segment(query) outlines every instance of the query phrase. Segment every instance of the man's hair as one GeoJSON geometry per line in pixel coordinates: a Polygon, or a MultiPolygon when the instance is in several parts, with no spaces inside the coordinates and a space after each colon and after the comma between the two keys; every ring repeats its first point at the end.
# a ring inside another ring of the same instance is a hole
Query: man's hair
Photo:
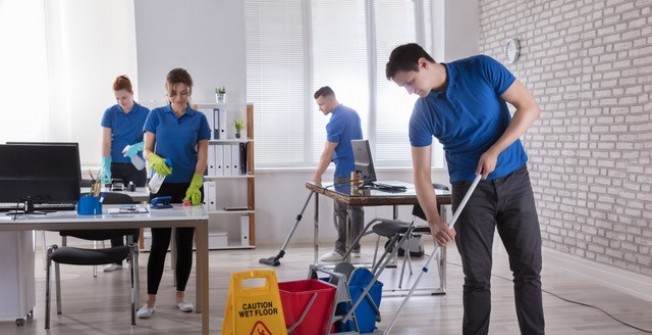
{"type": "Polygon", "coordinates": [[[113,84],[113,90],[116,91],[123,90],[123,89],[127,91],[128,93],[133,94],[132,85],[129,79],[126,75],[119,75],[115,80],[113,84]]]}
{"type": "Polygon", "coordinates": [[[435,61],[422,47],[415,43],[410,43],[408,44],[400,45],[393,50],[390,55],[389,60],[386,65],[386,77],[389,81],[395,76],[398,71],[402,71],[406,72],[413,71],[418,71],[418,60],[422,57],[435,64],[435,61]]]}
{"type": "Polygon", "coordinates": [[[317,90],[314,94],[314,99],[316,99],[320,97],[321,96],[327,97],[332,96],[330,97],[335,97],[335,94],[333,90],[328,86],[324,86],[317,90]]]}
{"type": "Polygon", "coordinates": [[[181,68],[174,68],[167,74],[166,79],[166,87],[169,92],[174,85],[181,83],[185,84],[192,89],[193,83],[192,79],[190,75],[185,69],[181,68]]]}

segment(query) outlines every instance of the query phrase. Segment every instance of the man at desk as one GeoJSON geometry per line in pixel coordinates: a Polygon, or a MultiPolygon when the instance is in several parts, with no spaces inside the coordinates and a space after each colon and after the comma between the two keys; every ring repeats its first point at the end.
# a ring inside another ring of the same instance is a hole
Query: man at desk
{"type": "Polygon", "coordinates": [[[411,142],[415,184],[418,199],[425,212],[433,237],[438,244],[444,245],[454,238],[462,259],[464,276],[463,304],[464,308],[463,334],[488,334],[491,305],[490,285],[494,231],[497,230],[509,255],[510,268],[513,272],[516,308],[521,334],[544,334],[544,319],[541,294],[541,237],[531,184],[526,166],[527,157],[520,138],[540,114],[540,108],[531,94],[504,66],[492,58],[482,55],[447,63],[438,63],[417,44],[412,43],[399,46],[393,50],[386,66],[386,77],[407,90],[420,96],[415,104],[409,124],[409,138],[411,142]],[[433,135],[444,145],[452,188],[453,208],[457,207],[477,174],[481,174],[484,180],[479,183],[453,231],[440,217],[436,210],[436,198],[431,185],[431,145],[433,135]],[[512,119],[506,101],[517,108],[512,119]]]}
{"type": "MultiPolygon", "coordinates": [[[[315,184],[321,184],[321,177],[331,162],[335,163],[334,183],[350,183],[351,172],[355,172],[355,165],[351,141],[355,139],[362,139],[362,132],[360,118],[356,111],[341,104],[337,101],[334,91],[328,86],[323,86],[313,94],[321,112],[325,115],[332,114],[326,127],[327,139],[313,178],[315,184]]],[[[335,223],[338,233],[338,237],[333,250],[321,257],[322,261],[336,262],[341,261],[346,250],[347,218],[350,219],[351,231],[351,236],[358,236],[362,228],[364,219],[364,210],[360,207],[350,207],[343,203],[334,201],[335,223]]],[[[354,246],[351,255],[355,257],[360,257],[360,244],[354,246]]]]}

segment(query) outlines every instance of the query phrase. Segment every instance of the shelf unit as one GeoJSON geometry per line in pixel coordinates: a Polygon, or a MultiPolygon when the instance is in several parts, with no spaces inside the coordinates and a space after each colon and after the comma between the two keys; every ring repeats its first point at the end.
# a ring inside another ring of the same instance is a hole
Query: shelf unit
{"type": "Polygon", "coordinates": [[[194,104],[195,109],[206,115],[211,129],[211,140],[209,140],[209,167],[204,178],[205,201],[209,209],[209,248],[213,250],[228,249],[255,249],[255,185],[254,162],[254,109],[253,104],[245,104],[229,103],[225,104],[205,103],[194,104]],[[246,165],[244,169],[235,166],[229,169],[225,156],[242,163],[242,147],[246,147],[246,165]],[[241,138],[237,138],[232,134],[235,130],[234,123],[235,119],[245,119],[245,128],[241,138]],[[223,208],[230,206],[244,208],[236,210],[223,208]],[[214,189],[210,188],[210,183],[214,183],[214,189]],[[217,159],[220,154],[223,160],[217,159]],[[211,159],[214,164],[211,168],[211,159]],[[237,150],[238,154],[233,153],[237,150]]]}

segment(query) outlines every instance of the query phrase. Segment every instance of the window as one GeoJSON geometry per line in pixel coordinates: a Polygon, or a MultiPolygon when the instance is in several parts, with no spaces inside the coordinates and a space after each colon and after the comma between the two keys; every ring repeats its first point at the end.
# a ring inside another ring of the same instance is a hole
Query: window
{"type": "MultiPolygon", "coordinates": [[[[247,51],[247,99],[256,105],[257,164],[266,167],[315,166],[325,142],[325,126],[329,118],[322,115],[313,99],[314,91],[324,85],[332,86],[340,102],[358,111],[362,120],[364,137],[370,139],[377,166],[410,166],[410,147],[408,139],[408,122],[416,96],[409,96],[405,91],[386,79],[384,68],[390,52],[396,45],[417,41],[427,49],[431,47],[430,36],[431,18],[430,1],[380,0],[354,1],[332,0],[281,0],[272,2],[261,0],[246,0],[245,7],[246,41],[247,51]]],[[[443,166],[443,155],[438,144],[433,144],[434,167],[443,166]]]]}

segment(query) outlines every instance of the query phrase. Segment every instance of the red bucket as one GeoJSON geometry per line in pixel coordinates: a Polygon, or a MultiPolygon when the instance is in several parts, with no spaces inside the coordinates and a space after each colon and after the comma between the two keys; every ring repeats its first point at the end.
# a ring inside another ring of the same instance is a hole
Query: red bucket
{"type": "Polygon", "coordinates": [[[278,283],[285,322],[286,326],[289,330],[296,323],[300,321],[302,314],[306,313],[303,319],[289,335],[305,335],[328,334],[330,329],[329,321],[333,312],[333,306],[335,298],[336,286],[317,280],[309,279],[305,280],[278,283]],[[309,306],[309,304],[314,295],[315,299],[309,306]]]}

